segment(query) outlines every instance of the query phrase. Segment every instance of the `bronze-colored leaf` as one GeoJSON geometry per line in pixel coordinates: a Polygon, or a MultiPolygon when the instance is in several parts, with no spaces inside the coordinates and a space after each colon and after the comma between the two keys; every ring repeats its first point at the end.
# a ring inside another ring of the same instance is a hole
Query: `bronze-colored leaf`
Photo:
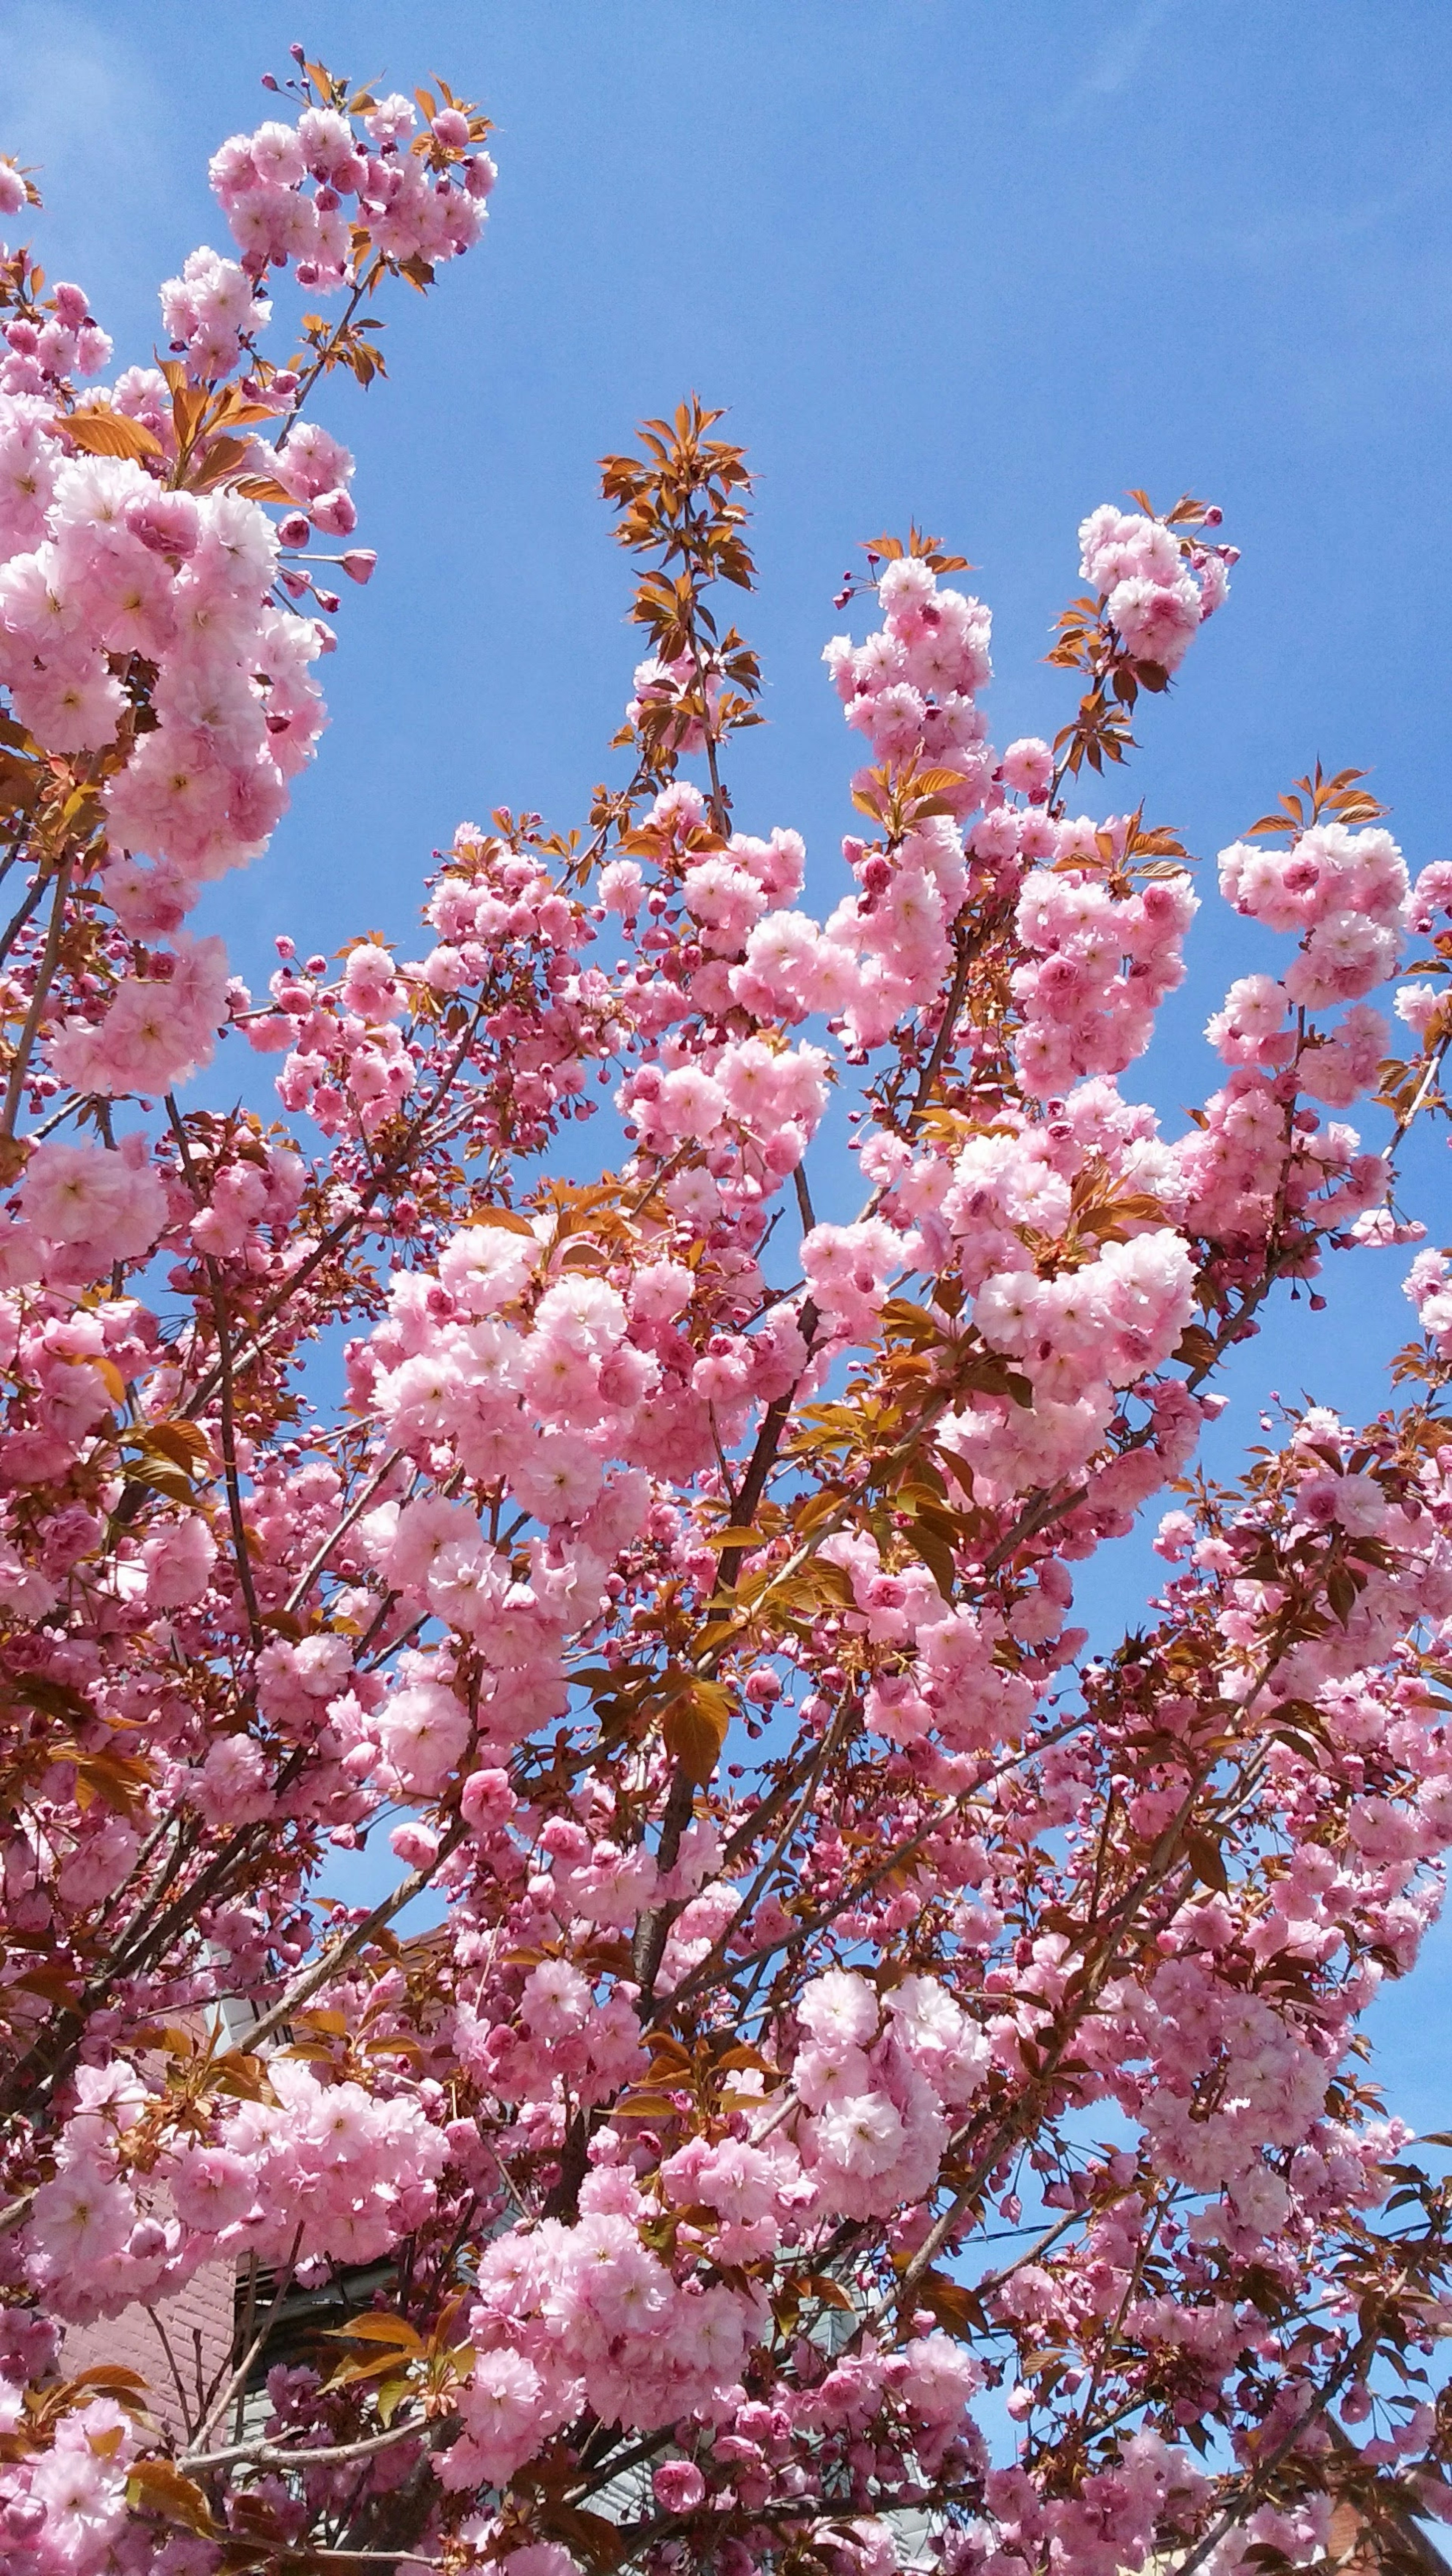
{"type": "Polygon", "coordinates": [[[1347,1627],[1361,1586],[1356,1577],[1343,1566],[1334,1566],[1327,1576],[1326,1588],[1328,1601],[1333,1612],[1343,1628],[1347,1627]]]}
{"type": "Polygon", "coordinates": [[[919,2305],[934,2315],[940,2325],[950,2332],[963,2335],[974,2329],[983,2331],[986,2321],[980,2301],[967,2286],[936,2269],[930,2269],[917,2282],[914,2294],[919,2305]]]}
{"type": "Polygon", "coordinates": [[[144,424],[118,412],[98,409],[57,416],[54,426],[67,434],[74,445],[84,453],[137,460],[162,455],[164,451],[159,440],[144,424]]]}
{"type": "Polygon", "coordinates": [[[662,1713],[662,1731],[668,1752],[695,1784],[703,1787],[712,1777],[728,1732],[733,1708],[732,1696],[723,1684],[695,1677],[669,1699],[662,1713]]]}
{"type": "Polygon", "coordinates": [[[326,2330],[331,2337],[389,2344],[393,2347],[416,2351],[423,2349],[421,2339],[416,2330],[407,2320],[399,2316],[370,2311],[355,2316],[344,2325],[326,2330]]]}
{"type": "Polygon", "coordinates": [[[614,2107],[616,2115],[620,2117],[658,2119],[675,2117],[678,2108],[671,2095],[647,2087],[629,2089],[619,2097],[614,2107]]]}
{"type": "Polygon", "coordinates": [[[490,1227],[532,1237],[534,1230],[528,1219],[513,1210],[491,1206],[474,1210],[467,1221],[470,1225],[490,1227]]]}
{"type": "Polygon", "coordinates": [[[203,2490],[170,2462],[159,2457],[136,2461],[127,2478],[127,2497],[134,2506],[180,2525],[202,2538],[213,2540],[224,2537],[221,2527],[215,2521],[203,2490]]]}
{"type": "Polygon", "coordinates": [[[903,1533],[906,1541],[927,1568],[944,1600],[951,1603],[954,1598],[956,1571],[952,1550],[939,1533],[925,1526],[921,1517],[914,1517],[903,1533]]]}
{"type": "Polygon", "coordinates": [[[193,1423],[176,1418],[145,1426],[144,1437],[147,1448],[161,1452],[181,1468],[193,1471],[206,1462],[209,1452],[209,1441],[206,1433],[193,1423]]]}
{"type": "Polygon", "coordinates": [[[1192,1830],[1185,1836],[1185,1849],[1195,1876],[1199,1881],[1223,1894],[1228,1892],[1229,1880],[1219,1843],[1211,1834],[1192,1830]]]}
{"type": "Polygon", "coordinates": [[[228,436],[220,436],[209,441],[194,471],[186,478],[194,489],[207,489],[219,482],[243,464],[251,451],[251,442],[228,436]]]}
{"type": "Polygon", "coordinates": [[[842,2312],[854,2313],[854,2301],[841,2284],[825,2274],[814,2273],[804,2276],[800,2285],[803,2293],[812,2297],[822,2306],[842,2312]]]}

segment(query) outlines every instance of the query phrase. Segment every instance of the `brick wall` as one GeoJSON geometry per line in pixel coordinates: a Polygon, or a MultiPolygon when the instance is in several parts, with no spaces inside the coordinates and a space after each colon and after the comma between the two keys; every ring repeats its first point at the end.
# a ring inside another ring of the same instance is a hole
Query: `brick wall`
{"type": "Polygon", "coordinates": [[[111,2320],[64,2330],[59,2367],[66,2377],[105,2364],[135,2371],[149,2383],[152,2411],[171,2434],[180,2437],[199,2418],[198,2378],[204,2391],[210,2389],[228,2365],[233,2338],[235,2273],[231,2262],[216,2262],[202,2267],[180,2294],[157,2303],[153,2313],[138,2304],[111,2320]],[[185,2415],[167,2353],[168,2344],[186,2397],[185,2415]],[[157,2331],[157,2320],[164,2330],[165,2344],[157,2331]]]}

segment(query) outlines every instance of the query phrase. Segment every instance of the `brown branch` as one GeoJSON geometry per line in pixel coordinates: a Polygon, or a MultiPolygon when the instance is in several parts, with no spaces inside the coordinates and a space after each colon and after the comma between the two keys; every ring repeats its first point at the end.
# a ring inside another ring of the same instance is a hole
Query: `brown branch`
{"type": "MultiPolygon", "coordinates": [[[[210,1252],[203,1255],[217,1338],[221,1404],[221,1440],[225,1483],[237,1573],[247,1613],[253,1655],[262,1651],[264,1638],[250,1558],[250,1547],[244,1518],[236,1449],[234,1383],[229,1319],[220,1266],[210,1252]]],[[[168,1120],[177,1145],[182,1168],[195,1204],[201,1209],[206,1200],[191,1156],[184,1123],[172,1093],[164,1099],[168,1120]]]]}
{"type": "Polygon", "coordinates": [[[266,2467],[300,2469],[336,2465],[373,2457],[405,2440],[420,2438],[427,2428],[424,2418],[413,2418],[378,2435],[363,2438],[349,2444],[291,2449],[262,2440],[237,2445],[209,2454],[182,2453],[176,2464],[182,2471],[205,2471],[245,2464],[266,2467]]]}

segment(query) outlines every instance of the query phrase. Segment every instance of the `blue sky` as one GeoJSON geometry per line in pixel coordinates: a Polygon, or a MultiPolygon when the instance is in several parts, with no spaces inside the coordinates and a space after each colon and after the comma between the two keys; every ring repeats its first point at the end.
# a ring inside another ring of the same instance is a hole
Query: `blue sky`
{"type": "MultiPolygon", "coordinates": [[[[130,11],[7,0],[0,147],[43,166],[45,265],[86,285],[124,360],[146,357],[158,330],[154,289],[198,240],[226,240],[204,173],[214,144],[268,109],[257,79],[298,39],[341,69],[407,89],[434,70],[496,118],[500,181],[485,245],[389,325],[389,384],[330,396],[323,414],[357,450],[361,538],[381,554],[374,585],[344,602],[323,753],[265,861],[219,890],[210,911],[245,974],[264,976],[275,928],[326,951],[367,926],[411,949],[419,875],[457,820],[506,801],[575,822],[601,776],[637,649],[623,619],[628,577],[595,494],[594,460],[691,388],[723,405],[758,469],[759,592],[740,617],[765,659],[769,724],[739,749],[731,772],[742,826],[803,829],[819,907],[837,899],[852,743],[818,665],[842,571],[860,540],[916,516],[969,556],[995,616],[994,738],[1055,729],[1069,711],[1068,682],[1041,665],[1053,613],[1075,581],[1078,518],[1131,485],[1216,498],[1243,556],[1230,605],[1196,646],[1172,700],[1145,708],[1132,788],[1206,860],[1190,975],[1137,1082],[1175,1130],[1214,1077],[1199,1031],[1229,977],[1285,951],[1231,919],[1214,895],[1213,856],[1314,759],[1371,766],[1413,867],[1452,853],[1445,813],[1452,265],[1452,13],[1425,0],[817,0],[433,0],[217,10],[146,0],[130,11]]],[[[1395,1255],[1347,1258],[1324,1316],[1289,1310],[1243,1361],[1215,1457],[1227,1465],[1269,1385],[1371,1412],[1408,1321],[1395,1255]]],[[[1452,1941],[1377,2011],[1384,2074],[1408,2117],[1444,2125],[1443,2060],[1426,2042],[1452,1991],[1452,1941]]],[[[1134,1617],[1147,1563],[1133,1542],[1092,1577],[1098,1618],[1134,1617]]],[[[1436,1237],[1447,1235],[1445,1146],[1416,1155],[1408,1194],[1436,1237]]],[[[850,1213],[851,1171],[830,1154],[812,1180],[822,1212],[850,1213]]]]}

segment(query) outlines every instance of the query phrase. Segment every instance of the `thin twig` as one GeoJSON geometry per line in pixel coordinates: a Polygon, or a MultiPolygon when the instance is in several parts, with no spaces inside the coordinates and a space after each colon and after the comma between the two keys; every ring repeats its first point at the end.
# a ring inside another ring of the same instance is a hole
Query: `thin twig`
{"type": "Polygon", "coordinates": [[[319,1547],[287,1597],[285,1608],[288,1613],[294,1613],[306,1598],[333,1549],[361,1515],[375,1494],[404,1454],[401,1450],[393,1450],[387,1457],[319,1547]]]}
{"type": "Polygon", "coordinates": [[[292,1984],[278,2002],[248,2030],[249,2047],[254,2051],[279,2027],[286,2023],[308,1998],[338,1972],[342,1965],[428,1885],[439,1868],[467,1836],[468,1826],[457,1818],[441,1839],[437,1853],[428,1865],[415,1868],[358,1924],[316,1959],[292,1984]]]}
{"type": "Polygon", "coordinates": [[[12,1139],[22,1099],[27,1068],[59,960],[72,861],[68,852],[55,871],[53,906],[45,944],[27,1015],[17,1044],[0,1119],[0,1137],[12,1139]]]}
{"type": "Polygon", "coordinates": [[[173,2350],[159,2311],[154,2303],[144,2302],[145,2312],[150,2320],[160,2342],[176,2391],[181,2412],[182,2429],[185,2434],[189,2409],[187,2395],[173,2350]]]}
{"type": "Polygon", "coordinates": [[[15,939],[26,922],[37,908],[42,898],[46,882],[43,871],[37,869],[26,894],[0,938],[0,961],[7,957],[15,939]]]}

